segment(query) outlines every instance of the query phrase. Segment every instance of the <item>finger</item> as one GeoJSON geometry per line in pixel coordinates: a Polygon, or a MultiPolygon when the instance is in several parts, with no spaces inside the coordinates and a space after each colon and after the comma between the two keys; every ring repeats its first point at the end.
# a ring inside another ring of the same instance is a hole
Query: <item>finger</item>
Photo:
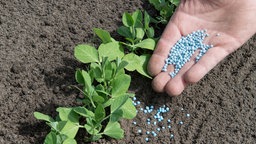
{"type": "Polygon", "coordinates": [[[153,54],[150,59],[148,66],[148,71],[150,75],[155,76],[160,73],[165,63],[165,60],[168,56],[168,54],[172,46],[180,39],[181,35],[176,25],[170,21],[165,30],[159,41],[155,50],[153,54]]]}
{"type": "Polygon", "coordinates": [[[163,72],[159,74],[153,79],[152,84],[152,89],[153,87],[154,91],[159,92],[164,92],[164,89],[167,83],[171,78],[169,74],[167,73],[169,72],[163,72]]]}
{"type": "Polygon", "coordinates": [[[167,94],[171,96],[177,96],[181,94],[185,88],[187,84],[186,83],[182,77],[181,75],[177,75],[167,83],[164,89],[167,94]]]}
{"type": "Polygon", "coordinates": [[[219,47],[214,47],[210,49],[201,57],[201,58],[193,67],[188,70],[184,76],[186,82],[187,81],[189,83],[195,83],[199,81],[201,79],[214,67],[230,53],[230,51],[227,51],[227,49],[219,47]]]}

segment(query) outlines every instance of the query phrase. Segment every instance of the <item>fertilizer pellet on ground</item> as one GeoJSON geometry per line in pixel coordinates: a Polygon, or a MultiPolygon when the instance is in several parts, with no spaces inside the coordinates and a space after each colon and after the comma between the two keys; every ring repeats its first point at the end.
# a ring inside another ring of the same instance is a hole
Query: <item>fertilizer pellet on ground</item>
{"type": "MultiPolygon", "coordinates": [[[[172,111],[168,106],[164,105],[161,106],[156,109],[155,110],[153,105],[142,107],[137,104],[141,104],[141,102],[135,98],[133,98],[133,105],[134,103],[139,110],[140,108],[140,113],[147,116],[146,117],[145,121],[144,121],[148,128],[139,127],[135,121],[132,122],[135,127],[137,127],[137,133],[143,135],[142,131],[146,131],[143,133],[147,135],[145,139],[146,142],[149,142],[151,137],[157,137],[157,136],[162,134],[168,130],[170,133],[172,130],[172,126],[170,126],[176,123],[172,123],[172,120],[170,119],[166,119],[165,116],[171,111],[172,111]],[[167,125],[163,125],[164,122],[167,125]]],[[[177,125],[182,126],[184,123],[182,120],[178,121],[177,125]]],[[[191,117],[189,113],[184,113],[185,117],[187,118],[191,117]]],[[[170,134],[170,140],[173,139],[174,139],[174,134],[170,134]]],[[[184,112],[184,108],[180,108],[179,110],[183,112],[182,113],[184,112]]]]}

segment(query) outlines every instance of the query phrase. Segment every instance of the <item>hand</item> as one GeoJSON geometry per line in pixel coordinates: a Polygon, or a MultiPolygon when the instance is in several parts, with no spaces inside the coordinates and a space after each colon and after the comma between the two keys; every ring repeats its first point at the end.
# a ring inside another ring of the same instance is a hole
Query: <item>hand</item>
{"type": "Polygon", "coordinates": [[[181,94],[185,87],[189,84],[198,82],[202,78],[215,66],[228,55],[237,49],[256,33],[256,4],[255,0],[247,0],[243,1],[237,0],[182,0],[179,6],[169,22],[159,41],[155,50],[149,62],[148,69],[149,73],[154,77],[152,84],[153,89],[158,92],[166,92],[170,95],[175,96],[181,94]],[[176,76],[172,79],[169,75],[169,72],[174,70],[174,66],[169,67],[167,72],[161,72],[166,59],[171,48],[181,37],[197,30],[202,30],[206,29],[209,36],[205,39],[204,43],[213,45],[214,47],[208,50],[197,63],[195,62],[196,52],[192,57],[190,61],[186,63],[176,76]]]}

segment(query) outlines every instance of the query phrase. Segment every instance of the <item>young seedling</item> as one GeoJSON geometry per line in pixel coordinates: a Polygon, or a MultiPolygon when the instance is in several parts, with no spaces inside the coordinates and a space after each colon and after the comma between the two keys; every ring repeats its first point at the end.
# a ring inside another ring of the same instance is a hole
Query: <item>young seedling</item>
{"type": "MultiPolygon", "coordinates": [[[[126,42],[119,42],[120,49],[127,48],[128,52],[122,57],[122,60],[124,60],[128,62],[128,64],[125,68],[126,70],[131,71],[135,71],[135,70],[141,74],[149,78],[151,78],[147,72],[147,65],[153,49],[154,51],[155,45],[155,40],[153,39],[154,35],[154,31],[153,27],[150,26],[150,19],[151,19],[149,15],[145,10],[144,14],[144,18],[143,19],[143,15],[141,11],[138,10],[131,14],[127,13],[123,13],[122,21],[124,25],[118,28],[117,32],[122,36],[125,37],[126,42]]],[[[102,43],[106,44],[110,43],[114,43],[118,42],[113,38],[111,37],[110,33],[102,29],[96,28],[94,28],[94,31],[97,36],[101,39],[102,43]]],[[[107,53],[111,53],[114,51],[110,51],[107,53]]]]}
{"type": "Polygon", "coordinates": [[[111,42],[106,44],[101,44],[98,49],[88,45],[78,45],[75,49],[75,56],[79,61],[90,65],[89,70],[85,71],[80,69],[76,71],[75,77],[77,82],[83,87],[81,88],[77,87],[84,96],[80,101],[82,106],[69,108],[61,107],[57,109],[59,115],[54,119],[47,115],[37,112],[33,113],[37,119],[44,120],[51,128],[51,132],[46,137],[44,143],[49,144],[53,143],[68,144],[76,144],[76,140],[74,139],[79,129],[82,128],[86,130],[88,134],[87,141],[97,141],[104,135],[117,139],[120,139],[124,137],[124,133],[118,121],[123,118],[128,119],[133,119],[136,115],[136,109],[133,104],[131,98],[135,96],[131,93],[127,93],[131,81],[131,77],[125,73],[124,68],[128,63],[120,59],[124,53],[122,47],[121,49],[118,42],[111,42]]]}
{"type": "Polygon", "coordinates": [[[177,6],[179,5],[180,1],[181,0],[149,0],[149,1],[154,7],[157,11],[159,11],[160,16],[156,17],[156,19],[152,19],[152,23],[153,22],[157,24],[160,23],[166,25],[168,22],[170,18],[174,12],[177,6]]]}
{"type": "Polygon", "coordinates": [[[144,15],[144,19],[142,12],[139,10],[138,10],[131,14],[130,14],[126,12],[123,14],[122,19],[123,26],[119,27],[117,30],[117,32],[127,40],[127,42],[120,42],[124,45],[132,52],[136,52],[139,48],[147,50],[154,50],[155,46],[155,42],[153,38],[154,36],[154,30],[153,28],[149,26],[150,20],[148,13],[145,10],[144,15]]]}
{"type": "MultiPolygon", "coordinates": [[[[131,98],[135,96],[131,93],[127,93],[131,81],[131,77],[125,73],[124,68],[129,71],[136,71],[145,76],[150,77],[147,73],[146,66],[151,55],[150,52],[155,49],[154,29],[149,25],[153,18],[150,17],[147,12],[144,12],[144,19],[141,11],[138,10],[131,14],[125,12],[122,18],[123,25],[117,30],[119,34],[125,38],[126,42],[119,42],[112,38],[109,32],[101,29],[95,28],[94,31],[98,37],[102,40],[102,44],[97,49],[89,45],[78,45],[75,49],[75,56],[81,63],[89,64],[89,68],[87,71],[80,69],[77,70],[75,75],[76,81],[82,86],[76,87],[84,96],[81,100],[80,98],[81,106],[71,107],[61,107],[57,108],[58,114],[55,119],[50,116],[38,112],[34,112],[34,115],[37,119],[45,121],[47,125],[51,127],[51,131],[46,137],[44,143],[47,144],[75,144],[77,143],[75,139],[79,129],[85,129],[89,135],[86,137],[87,141],[97,141],[104,135],[117,139],[120,139],[124,137],[124,133],[118,121],[123,118],[128,119],[133,119],[136,115],[136,111],[131,98]],[[124,48],[128,49],[130,53],[126,54],[125,55],[124,48]]],[[[169,14],[166,8],[162,8],[165,0],[150,1],[160,10],[165,19],[169,14]]],[[[168,1],[177,5],[178,1],[172,0],[168,1]]]]}

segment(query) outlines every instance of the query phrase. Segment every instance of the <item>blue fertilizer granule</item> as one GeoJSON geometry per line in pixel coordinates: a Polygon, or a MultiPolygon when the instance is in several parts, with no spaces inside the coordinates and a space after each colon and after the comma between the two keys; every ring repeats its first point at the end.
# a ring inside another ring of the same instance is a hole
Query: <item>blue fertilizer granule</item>
{"type": "Polygon", "coordinates": [[[213,45],[208,45],[203,43],[204,39],[209,35],[206,32],[206,30],[198,30],[191,33],[186,36],[184,36],[176,42],[169,52],[168,57],[165,61],[165,64],[162,69],[163,72],[166,72],[167,70],[168,65],[173,65],[174,67],[174,71],[169,73],[169,74],[172,78],[175,77],[180,70],[185,64],[187,62],[190,60],[195,51],[199,49],[200,50],[198,55],[196,57],[196,62],[200,60],[200,59],[207,51],[209,49],[213,47],[213,45]]]}
{"type": "MultiPolygon", "coordinates": [[[[185,124],[181,118],[178,122],[174,120],[170,119],[170,112],[173,111],[175,111],[166,105],[163,105],[157,108],[155,106],[151,105],[146,106],[142,107],[144,105],[140,101],[135,98],[133,98],[133,103],[139,110],[138,112],[142,114],[146,115],[146,117],[144,121],[147,126],[145,127],[140,127],[140,124],[136,124],[138,123],[134,120],[132,123],[136,129],[138,135],[142,136],[146,134],[147,135],[144,139],[144,143],[148,143],[152,140],[153,140],[159,136],[161,136],[164,134],[169,132],[170,134],[170,140],[171,142],[174,138],[174,134],[172,134],[172,132],[175,128],[175,126],[173,127],[172,125],[176,124],[180,126],[180,127],[185,124]]],[[[178,108],[182,113],[184,118],[185,117],[188,118],[192,116],[188,113],[184,113],[186,112],[184,108],[178,108]]]]}

